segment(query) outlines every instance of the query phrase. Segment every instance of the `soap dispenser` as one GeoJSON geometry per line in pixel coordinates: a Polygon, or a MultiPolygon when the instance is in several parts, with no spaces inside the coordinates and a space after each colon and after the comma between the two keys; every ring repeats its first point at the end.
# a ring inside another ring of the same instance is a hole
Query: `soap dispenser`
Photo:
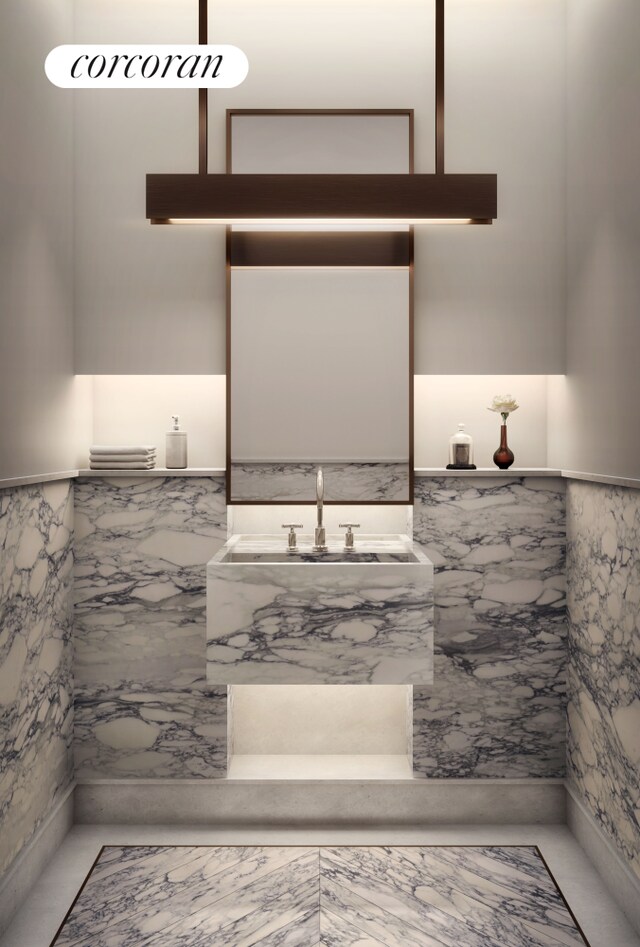
{"type": "Polygon", "coordinates": [[[169,469],[183,469],[187,467],[187,433],[179,429],[179,415],[172,415],[173,429],[166,432],[166,467],[169,469]]]}
{"type": "Polygon", "coordinates": [[[473,470],[477,468],[473,462],[473,438],[465,432],[465,425],[461,422],[458,426],[458,431],[449,439],[449,462],[446,469],[461,470],[469,469],[473,470]]]}

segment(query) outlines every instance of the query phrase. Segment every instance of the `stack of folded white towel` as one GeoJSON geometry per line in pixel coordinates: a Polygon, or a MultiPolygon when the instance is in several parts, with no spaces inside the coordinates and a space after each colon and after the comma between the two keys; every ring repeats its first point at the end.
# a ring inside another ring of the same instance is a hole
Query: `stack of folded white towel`
{"type": "Polygon", "coordinates": [[[153,469],[156,464],[156,447],[147,445],[139,446],[121,446],[93,445],[90,449],[90,469],[153,469]]]}

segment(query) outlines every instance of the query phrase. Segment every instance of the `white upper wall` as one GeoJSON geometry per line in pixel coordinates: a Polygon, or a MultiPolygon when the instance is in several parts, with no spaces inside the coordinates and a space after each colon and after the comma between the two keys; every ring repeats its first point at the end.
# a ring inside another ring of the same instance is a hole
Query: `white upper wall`
{"type": "Polygon", "coordinates": [[[638,420],[640,389],[640,4],[637,0],[568,0],[568,163],[567,186],[568,256],[568,358],[566,378],[557,380],[550,408],[550,462],[571,469],[632,478],[640,478],[640,444],[638,420]]]}
{"type": "MultiPolygon", "coordinates": [[[[224,372],[224,233],[196,228],[152,227],[145,219],[145,176],[148,172],[197,170],[197,90],[78,90],[73,93],[76,123],[76,371],[83,373],[217,373],[224,372]]],[[[191,0],[162,0],[161,4],[142,0],[75,0],[77,42],[133,43],[138,42],[197,43],[197,4],[191,0]]]]}
{"type": "Polygon", "coordinates": [[[72,237],[73,154],[71,94],[53,87],[45,77],[43,63],[51,47],[73,40],[72,0],[22,0],[2,5],[0,36],[0,66],[2,73],[2,91],[0,97],[0,183],[2,211],[0,237],[0,402],[3,412],[0,434],[0,479],[71,469],[77,462],[79,387],[73,377],[73,278],[72,237]]]}
{"type": "MultiPolygon", "coordinates": [[[[564,371],[564,0],[447,0],[447,168],[451,171],[496,171],[499,176],[499,222],[492,227],[430,229],[419,234],[416,252],[416,373],[547,373],[564,371]]],[[[145,173],[197,171],[197,98],[194,91],[82,91],[75,92],[77,128],[76,241],[77,371],[88,373],[223,373],[225,369],[224,320],[224,237],[220,231],[195,227],[151,227],[145,220],[145,173]]],[[[250,73],[240,88],[210,93],[210,171],[225,170],[225,108],[414,108],[416,112],[416,171],[433,171],[434,1],[428,0],[215,0],[211,7],[211,40],[239,45],[249,57],[250,73]]],[[[173,0],[151,5],[147,0],[76,0],[76,39],[87,42],[192,42],[197,34],[196,4],[173,0]]]]}
{"type": "MultiPolygon", "coordinates": [[[[565,242],[564,168],[565,152],[565,0],[446,0],[445,165],[448,172],[496,172],[498,176],[498,219],[492,227],[442,227],[416,230],[416,372],[426,374],[551,374],[564,372],[565,242]]],[[[421,109],[422,122],[432,120],[428,98],[421,109]]],[[[430,155],[422,155],[419,170],[431,169],[430,155]]]]}

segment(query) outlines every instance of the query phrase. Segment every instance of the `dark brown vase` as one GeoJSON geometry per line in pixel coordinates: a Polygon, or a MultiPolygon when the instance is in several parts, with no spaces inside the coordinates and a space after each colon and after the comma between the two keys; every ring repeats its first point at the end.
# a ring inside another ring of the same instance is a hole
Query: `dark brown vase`
{"type": "Polygon", "coordinates": [[[514,463],[514,455],[507,444],[507,425],[502,423],[501,428],[500,446],[493,455],[493,460],[497,467],[501,469],[507,469],[514,463]]]}

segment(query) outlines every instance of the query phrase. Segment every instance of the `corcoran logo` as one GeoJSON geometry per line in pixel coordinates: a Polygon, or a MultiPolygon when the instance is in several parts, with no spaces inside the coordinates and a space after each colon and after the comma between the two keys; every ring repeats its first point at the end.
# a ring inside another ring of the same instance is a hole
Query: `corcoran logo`
{"type": "Polygon", "coordinates": [[[63,45],[55,48],[47,55],[44,72],[53,84],[62,88],[231,88],[241,84],[248,74],[249,64],[243,51],[232,45],[63,45]]]}

